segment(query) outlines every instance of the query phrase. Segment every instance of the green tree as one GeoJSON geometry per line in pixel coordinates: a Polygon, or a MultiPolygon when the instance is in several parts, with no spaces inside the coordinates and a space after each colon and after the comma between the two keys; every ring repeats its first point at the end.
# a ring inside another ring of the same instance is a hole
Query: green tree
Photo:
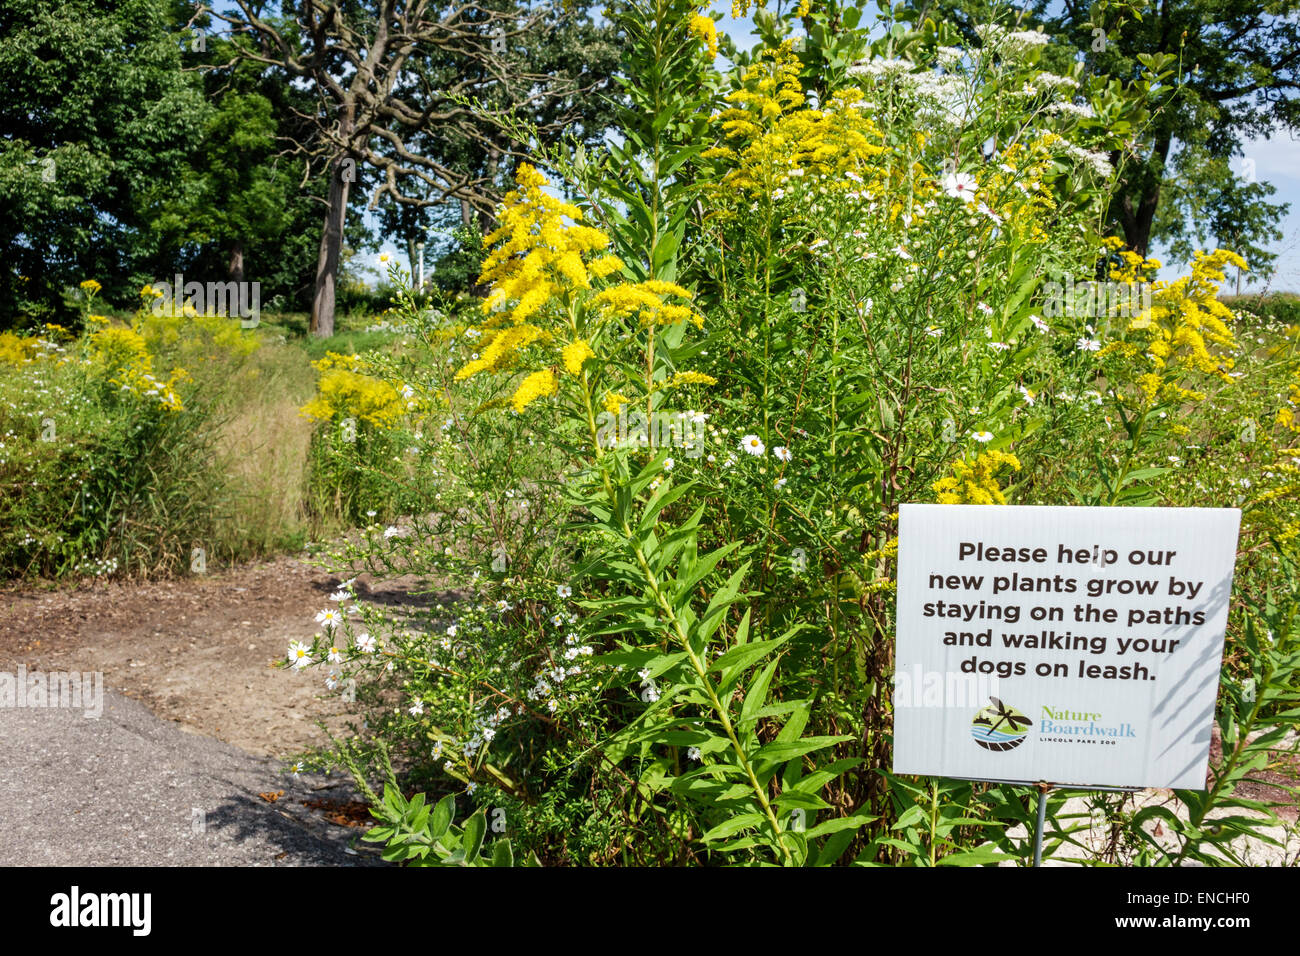
{"type": "Polygon", "coordinates": [[[1111,227],[1135,250],[1145,255],[1155,242],[1177,242],[1191,234],[1228,235],[1212,224],[1241,215],[1235,241],[1261,254],[1285,209],[1265,202],[1266,189],[1227,185],[1224,169],[1240,153],[1242,140],[1296,131],[1300,117],[1300,0],[1160,0],[1052,4],[1035,0],[1012,9],[986,0],[914,0],[913,6],[937,18],[948,18],[969,38],[975,38],[975,25],[995,19],[1016,21],[1019,30],[1041,27],[1057,41],[1045,64],[1082,60],[1086,74],[1129,82],[1152,64],[1170,64],[1177,70],[1178,92],[1154,107],[1148,123],[1137,132],[1130,156],[1123,157],[1120,180],[1108,212],[1111,227]],[[1162,199],[1172,194],[1187,196],[1197,192],[1208,198],[1195,204],[1176,203],[1161,213],[1162,199]],[[1177,208],[1204,218],[1188,225],[1174,214],[1177,208]]]}
{"type": "Polygon", "coordinates": [[[258,5],[238,0],[234,11],[202,9],[231,27],[231,41],[239,58],[272,71],[290,83],[306,84],[314,95],[310,134],[298,138],[295,148],[325,174],[328,188],[313,298],[311,328],[318,336],[332,335],[338,275],[349,203],[366,167],[378,177],[369,202],[375,207],[382,197],[419,206],[445,198],[464,199],[477,208],[493,208],[495,187],[510,152],[499,148],[502,122],[532,113],[542,101],[554,100],[564,105],[554,120],[557,132],[581,118],[583,101],[605,77],[565,72],[535,72],[512,60],[509,51],[561,26],[567,18],[584,16],[581,6],[572,11],[481,0],[460,5],[386,0],[337,4],[306,0],[290,9],[289,3],[258,5]],[[462,135],[486,151],[487,168],[480,170],[448,163],[443,144],[462,135]],[[448,63],[455,65],[449,78],[442,72],[448,63]]]}
{"type": "Polygon", "coordinates": [[[148,243],[141,200],[153,183],[177,181],[209,115],[197,76],[183,71],[182,49],[166,4],[156,0],[8,0],[0,8],[0,83],[6,91],[0,107],[0,244],[8,250],[0,276],[0,324],[58,318],[64,289],[90,276],[102,281],[106,300],[135,300],[127,278],[148,243]]]}

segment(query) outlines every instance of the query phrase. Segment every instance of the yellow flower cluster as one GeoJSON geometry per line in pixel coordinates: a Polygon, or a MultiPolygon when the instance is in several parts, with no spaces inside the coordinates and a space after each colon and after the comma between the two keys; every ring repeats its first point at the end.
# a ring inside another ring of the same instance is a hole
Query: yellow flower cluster
{"type": "Polygon", "coordinates": [[[537,399],[555,394],[557,390],[557,382],[553,372],[548,368],[533,373],[524,378],[518,387],[511,400],[512,406],[517,413],[521,413],[528,404],[537,399]]]}
{"type": "Polygon", "coordinates": [[[254,335],[245,333],[237,323],[224,316],[188,314],[173,315],[167,313],[156,315],[142,308],[135,321],[136,326],[151,350],[180,348],[183,354],[182,361],[188,361],[185,355],[196,357],[210,355],[214,348],[221,352],[238,356],[247,356],[260,347],[260,340],[254,335]]]}
{"type": "Polygon", "coordinates": [[[1006,504],[1006,498],[998,480],[999,474],[1006,467],[1019,472],[1021,465],[1016,456],[999,451],[987,451],[979,454],[974,461],[960,460],[953,463],[953,475],[936,482],[932,487],[938,496],[939,504],[1006,504]]]}
{"type": "Polygon", "coordinates": [[[612,415],[616,415],[620,413],[622,406],[630,403],[630,399],[626,396],[618,392],[611,391],[606,394],[604,401],[604,407],[607,412],[612,415]]]}
{"type": "MultiPolygon", "coordinates": [[[[1231,382],[1230,372],[1235,362],[1229,353],[1237,345],[1229,324],[1233,319],[1233,312],[1216,298],[1228,264],[1245,270],[1247,264],[1239,255],[1221,248],[1210,254],[1195,253],[1190,275],[1171,282],[1151,282],[1151,309],[1130,318],[1124,337],[1098,351],[1098,358],[1117,356],[1127,364],[1146,408],[1161,400],[1197,400],[1203,395],[1183,385],[1189,375],[1200,374],[1231,382]]],[[[1119,252],[1124,264],[1111,268],[1111,280],[1134,285],[1144,282],[1146,273],[1159,267],[1159,262],[1128,251],[1119,252]]]]}
{"type": "Polygon", "coordinates": [[[465,364],[456,374],[456,380],[463,380],[483,371],[495,372],[509,367],[522,349],[534,343],[545,344],[550,341],[550,335],[540,327],[530,324],[522,324],[502,329],[484,331],[484,344],[478,358],[465,364]]]}
{"type": "Polygon", "coordinates": [[[700,40],[709,53],[710,57],[716,57],[718,53],[718,42],[715,23],[712,18],[698,13],[692,17],[688,26],[689,32],[700,40]]]}
{"type": "Polygon", "coordinates": [[[562,358],[566,369],[571,375],[580,376],[583,363],[590,358],[594,358],[595,354],[586,340],[579,339],[565,346],[562,352],[562,358]]]}
{"type": "Polygon", "coordinates": [[[323,421],[352,418],[380,427],[389,427],[404,415],[406,404],[399,392],[387,382],[346,368],[336,367],[323,371],[318,386],[318,394],[306,405],[299,410],[302,415],[323,421]]]}
{"type": "Polygon", "coordinates": [[[692,298],[692,293],[675,283],[652,279],[637,283],[624,283],[604,289],[593,297],[592,302],[608,316],[638,316],[641,325],[671,325],[690,320],[698,328],[703,328],[704,318],[687,306],[664,301],[669,296],[686,299],[692,298]]]}
{"type": "Polygon", "coordinates": [[[11,332],[0,332],[0,363],[16,366],[22,366],[28,364],[34,360],[36,351],[33,341],[19,336],[11,332]]]}
{"type": "Polygon", "coordinates": [[[833,94],[822,109],[804,108],[805,99],[799,79],[800,63],[788,41],[776,50],[764,51],[756,63],[743,70],[742,87],[726,97],[731,106],[713,118],[730,144],[706,151],[703,156],[728,159],[732,167],[721,180],[725,192],[737,189],[772,191],[793,175],[821,175],[831,178],[838,189],[857,189],[873,196],[884,193],[883,171],[873,168],[875,158],[884,152],[883,136],[865,112],[858,91],[849,88],[833,94]],[[875,182],[854,182],[844,174],[860,175],[869,170],[875,182]]]}
{"type": "Polygon", "coordinates": [[[516,175],[517,188],[505,195],[499,227],[483,239],[486,247],[494,247],[484,262],[479,282],[493,286],[483,305],[485,313],[502,309],[511,301],[515,302],[509,319],[518,325],[541,309],[552,297],[577,289],[591,289],[591,277],[604,277],[622,268],[622,262],[610,254],[587,264],[582,256],[606,248],[611,240],[601,231],[581,224],[582,211],[545,193],[546,177],[528,163],[522,163],[516,175]]]}
{"type": "Polygon", "coordinates": [[[92,296],[98,293],[102,288],[101,284],[96,279],[88,279],[80,283],[80,288],[92,296]]]}
{"type": "Polygon", "coordinates": [[[134,329],[116,326],[111,326],[92,333],[89,339],[89,346],[92,359],[104,369],[112,374],[129,367],[151,372],[152,362],[145,339],[134,329]]]}
{"type": "Polygon", "coordinates": [[[1300,432],[1300,418],[1297,414],[1297,410],[1300,406],[1300,382],[1290,384],[1289,393],[1286,399],[1286,404],[1280,408],[1277,417],[1277,422],[1293,431],[1300,432]]]}
{"type": "Polygon", "coordinates": [[[1055,154],[1066,142],[1059,136],[1049,131],[1025,143],[1014,142],[1004,150],[998,162],[992,166],[990,175],[981,185],[979,196],[1002,220],[1002,228],[1022,242],[1030,243],[1046,241],[1045,224],[1058,206],[1043,182],[1056,164],[1055,154]]]}
{"type": "Polygon", "coordinates": [[[509,402],[518,413],[534,401],[558,392],[560,365],[571,376],[582,377],[584,363],[598,357],[591,345],[600,332],[585,328],[593,317],[603,321],[635,318],[644,326],[671,325],[688,321],[701,328],[705,319],[687,304],[693,293],[675,283],[655,279],[609,284],[597,292],[594,283],[624,269],[622,261],[613,254],[596,255],[611,242],[603,232],[581,224],[581,211],[546,194],[547,179],[526,162],[516,173],[516,188],[505,196],[498,229],[484,239],[491,248],[478,281],[492,286],[482,308],[492,315],[475,329],[483,336],[479,354],[456,372],[458,382],[480,373],[510,371],[520,364],[525,349],[560,346],[545,367],[522,378],[509,402]],[[546,309],[557,299],[561,309],[546,309]]]}
{"type": "Polygon", "coordinates": [[[89,335],[88,344],[91,361],[111,383],[141,399],[154,400],[169,411],[182,411],[183,405],[176,388],[179,383],[189,377],[183,368],[174,368],[166,380],[158,378],[153,371],[152,358],[145,338],[135,329],[108,325],[89,335]]]}
{"type": "Polygon", "coordinates": [[[168,411],[177,412],[183,410],[183,403],[176,389],[180,382],[190,378],[189,374],[181,367],[174,368],[167,380],[158,379],[152,372],[137,366],[126,366],[111,381],[139,398],[156,401],[168,411]]]}

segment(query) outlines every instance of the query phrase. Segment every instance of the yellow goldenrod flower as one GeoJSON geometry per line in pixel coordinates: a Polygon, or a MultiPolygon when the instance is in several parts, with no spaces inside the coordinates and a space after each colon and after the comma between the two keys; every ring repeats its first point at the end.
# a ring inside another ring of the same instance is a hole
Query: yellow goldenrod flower
{"type": "Polygon", "coordinates": [[[581,374],[583,362],[589,358],[594,358],[595,354],[586,340],[580,339],[565,346],[562,352],[563,363],[567,371],[575,377],[581,374]]]}
{"type": "Polygon", "coordinates": [[[528,375],[521,383],[511,399],[514,410],[521,413],[527,405],[539,398],[554,394],[557,389],[557,383],[554,375],[550,369],[544,369],[528,375]]]}
{"type": "Polygon", "coordinates": [[[715,23],[710,17],[701,14],[697,14],[691,18],[688,29],[691,34],[697,37],[709,52],[710,57],[716,57],[718,52],[718,42],[715,23]]]}
{"type": "Polygon", "coordinates": [[[953,475],[942,479],[933,484],[932,488],[938,496],[939,504],[1006,504],[1006,497],[998,482],[998,473],[1005,467],[1009,467],[1014,471],[1020,471],[1021,465],[1016,456],[1000,451],[981,452],[974,461],[960,460],[953,463],[953,475]]]}

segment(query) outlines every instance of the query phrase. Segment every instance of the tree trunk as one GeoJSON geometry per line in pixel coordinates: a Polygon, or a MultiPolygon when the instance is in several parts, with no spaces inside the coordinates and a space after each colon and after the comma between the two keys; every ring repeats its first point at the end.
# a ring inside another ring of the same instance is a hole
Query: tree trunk
{"type": "Polygon", "coordinates": [[[319,254],[312,313],[308,330],[317,337],[328,337],[334,334],[337,277],[341,253],[344,226],[350,183],[350,168],[345,164],[345,157],[340,157],[332,164],[329,194],[319,254]]]}
{"type": "MultiPolygon", "coordinates": [[[[331,163],[328,203],[321,243],[309,331],[317,337],[333,336],[334,328],[337,278],[342,246],[350,186],[356,177],[356,160],[350,157],[345,150],[339,153],[331,163]]],[[[339,136],[345,144],[352,135],[355,115],[355,102],[350,99],[342,105],[340,113],[339,136]]]]}
{"type": "Polygon", "coordinates": [[[1131,192],[1124,196],[1121,206],[1121,221],[1128,246],[1139,255],[1148,256],[1153,223],[1160,199],[1161,187],[1172,142],[1172,138],[1168,131],[1162,130],[1157,137],[1152,155],[1138,174],[1134,177],[1137,181],[1131,192]]]}
{"type": "Polygon", "coordinates": [[[239,282],[244,281],[244,247],[242,241],[236,240],[230,249],[228,265],[228,281],[239,282]]]}

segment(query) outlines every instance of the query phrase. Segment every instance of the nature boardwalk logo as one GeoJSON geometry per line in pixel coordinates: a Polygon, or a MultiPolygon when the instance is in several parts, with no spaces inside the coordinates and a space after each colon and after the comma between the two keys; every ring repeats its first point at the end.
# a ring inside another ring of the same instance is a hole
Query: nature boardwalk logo
{"type": "Polygon", "coordinates": [[[1007,706],[997,697],[989,696],[990,704],[979,710],[972,721],[971,734],[977,744],[987,749],[1002,752],[1011,750],[1018,746],[1025,738],[1032,722],[1027,716],[1015,709],[1007,706]]]}

